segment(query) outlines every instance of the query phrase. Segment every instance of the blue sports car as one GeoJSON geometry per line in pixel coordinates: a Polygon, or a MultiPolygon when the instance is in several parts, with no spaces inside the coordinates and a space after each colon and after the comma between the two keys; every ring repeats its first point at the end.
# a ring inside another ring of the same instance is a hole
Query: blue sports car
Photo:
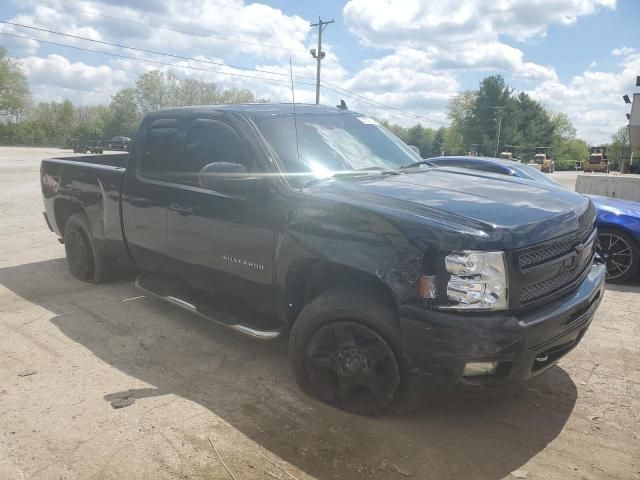
{"type": "MultiPolygon", "coordinates": [[[[640,262],[640,203],[601,196],[589,195],[597,210],[598,242],[599,252],[607,267],[607,282],[621,282],[631,278],[637,273],[640,262]]],[[[561,188],[565,188],[549,176],[530,166],[514,162],[491,158],[462,156],[428,158],[424,162],[438,166],[464,168],[479,170],[491,173],[513,176],[530,180],[561,188]]]]}

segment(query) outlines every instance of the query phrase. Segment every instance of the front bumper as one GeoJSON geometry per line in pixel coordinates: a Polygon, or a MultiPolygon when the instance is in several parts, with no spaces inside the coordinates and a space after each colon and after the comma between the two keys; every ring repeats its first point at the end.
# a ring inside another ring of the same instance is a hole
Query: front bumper
{"type": "Polygon", "coordinates": [[[425,309],[418,305],[405,305],[400,308],[400,317],[405,353],[414,373],[428,380],[474,386],[481,386],[523,381],[548,369],[579,343],[589,326],[604,293],[605,265],[593,264],[587,276],[574,292],[545,306],[520,313],[498,312],[494,313],[448,312],[425,309]],[[471,362],[498,362],[497,372],[484,376],[463,376],[464,365],[471,362]]]}

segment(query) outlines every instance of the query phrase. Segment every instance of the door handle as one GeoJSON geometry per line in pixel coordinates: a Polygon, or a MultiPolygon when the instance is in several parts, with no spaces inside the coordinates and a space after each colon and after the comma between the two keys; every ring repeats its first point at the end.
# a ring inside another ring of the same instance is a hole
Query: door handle
{"type": "Polygon", "coordinates": [[[194,208],[189,206],[184,205],[178,202],[175,202],[170,204],[169,208],[174,211],[182,215],[187,215],[191,214],[194,210],[194,208]]]}

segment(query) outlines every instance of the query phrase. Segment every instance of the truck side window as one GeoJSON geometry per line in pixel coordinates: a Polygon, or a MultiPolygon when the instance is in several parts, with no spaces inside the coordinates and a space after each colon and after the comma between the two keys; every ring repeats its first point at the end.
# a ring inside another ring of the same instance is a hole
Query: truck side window
{"type": "Polygon", "coordinates": [[[180,169],[181,177],[178,182],[193,185],[198,185],[197,177],[201,169],[210,163],[225,162],[244,165],[248,172],[252,170],[253,164],[250,160],[249,153],[244,143],[236,131],[230,126],[222,121],[211,119],[195,119],[192,124],[188,134],[186,146],[182,164],[180,169]]]}
{"type": "Polygon", "coordinates": [[[150,177],[168,180],[172,179],[176,166],[176,161],[178,153],[178,123],[176,119],[167,118],[155,120],[150,127],[144,145],[141,170],[144,175],[150,177]]]}

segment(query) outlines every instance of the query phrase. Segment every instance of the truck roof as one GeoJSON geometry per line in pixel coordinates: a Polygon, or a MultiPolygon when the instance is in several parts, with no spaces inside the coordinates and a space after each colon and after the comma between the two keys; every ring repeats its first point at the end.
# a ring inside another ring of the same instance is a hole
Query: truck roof
{"type": "MultiPolygon", "coordinates": [[[[247,103],[245,104],[229,104],[179,107],[159,110],[147,113],[144,117],[151,118],[161,117],[169,114],[176,115],[209,114],[220,111],[241,113],[254,118],[260,118],[278,115],[288,115],[294,112],[292,103],[247,103]]],[[[296,114],[346,114],[354,114],[356,113],[333,106],[297,103],[296,102],[295,109],[296,114]]]]}

